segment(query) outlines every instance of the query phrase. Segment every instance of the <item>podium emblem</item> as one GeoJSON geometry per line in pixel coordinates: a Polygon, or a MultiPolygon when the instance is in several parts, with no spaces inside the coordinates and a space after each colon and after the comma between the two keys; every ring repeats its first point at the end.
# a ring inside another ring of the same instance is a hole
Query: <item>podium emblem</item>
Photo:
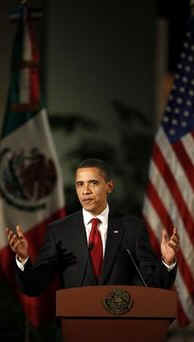
{"type": "Polygon", "coordinates": [[[133,301],[131,296],[130,295],[127,291],[120,288],[114,288],[110,293],[105,296],[103,303],[106,310],[110,313],[116,315],[121,315],[126,313],[130,311],[133,305],[133,301]]]}

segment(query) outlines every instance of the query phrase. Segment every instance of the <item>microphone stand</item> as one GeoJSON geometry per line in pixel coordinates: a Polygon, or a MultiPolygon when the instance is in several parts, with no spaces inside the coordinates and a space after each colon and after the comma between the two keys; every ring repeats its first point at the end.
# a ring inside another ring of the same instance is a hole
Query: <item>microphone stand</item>
{"type": "Polygon", "coordinates": [[[137,272],[142,283],[145,287],[148,287],[147,283],[145,281],[139,268],[137,265],[137,264],[130,250],[131,249],[126,249],[127,254],[129,255],[130,259],[131,260],[134,267],[135,267],[136,271],[137,272]]]}

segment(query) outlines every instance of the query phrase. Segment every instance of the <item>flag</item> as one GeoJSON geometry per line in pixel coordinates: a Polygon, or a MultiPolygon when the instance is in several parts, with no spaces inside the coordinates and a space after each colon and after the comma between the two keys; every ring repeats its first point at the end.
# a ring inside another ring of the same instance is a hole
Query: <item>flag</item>
{"type": "Polygon", "coordinates": [[[143,208],[143,214],[149,231],[152,244],[158,252],[160,249],[161,231],[164,226],[171,235],[173,226],[177,228],[180,241],[180,247],[177,258],[178,267],[175,283],[175,287],[178,297],[178,303],[177,318],[180,325],[185,326],[194,320],[194,24],[193,17],[191,17],[176,68],[172,89],[169,95],[168,100],[161,123],[155,138],[149,172],[149,180],[143,208]]]}
{"type": "MultiPolygon", "coordinates": [[[[11,76],[6,109],[2,128],[0,148],[0,270],[9,280],[13,285],[14,279],[14,256],[7,244],[6,227],[13,228],[18,224],[22,226],[30,245],[30,256],[34,260],[43,241],[46,228],[48,223],[65,215],[65,206],[63,186],[63,179],[49,127],[46,108],[41,95],[39,50],[35,38],[33,23],[33,12],[24,4],[18,7],[18,17],[17,30],[13,46],[11,65],[11,76]]],[[[55,315],[55,286],[51,285],[45,293],[39,297],[31,298],[19,292],[21,302],[27,317],[33,326],[38,326],[41,321],[55,315]]]]}

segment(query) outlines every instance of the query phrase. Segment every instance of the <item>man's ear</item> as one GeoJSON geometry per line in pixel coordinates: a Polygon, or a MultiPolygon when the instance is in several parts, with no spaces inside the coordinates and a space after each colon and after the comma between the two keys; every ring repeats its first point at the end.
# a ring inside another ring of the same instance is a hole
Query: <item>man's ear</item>
{"type": "Polygon", "coordinates": [[[111,180],[107,182],[108,188],[108,193],[111,193],[112,192],[114,188],[114,184],[112,180],[111,180]]]}

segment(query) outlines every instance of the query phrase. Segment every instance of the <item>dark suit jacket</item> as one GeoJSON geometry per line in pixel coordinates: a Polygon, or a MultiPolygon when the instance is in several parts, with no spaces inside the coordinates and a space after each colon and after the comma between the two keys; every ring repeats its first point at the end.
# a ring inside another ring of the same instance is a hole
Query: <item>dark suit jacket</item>
{"type": "MultiPolygon", "coordinates": [[[[97,283],[92,270],[89,253],[85,229],[83,222],[82,212],[80,211],[61,220],[52,223],[49,227],[44,244],[40,251],[39,257],[33,266],[29,260],[26,265],[24,273],[17,268],[17,278],[24,293],[33,296],[38,295],[46,288],[56,272],[60,275],[61,288],[67,288],[91,285],[96,285],[97,283]]],[[[161,261],[153,252],[150,246],[147,232],[141,221],[133,216],[114,218],[110,211],[109,218],[107,238],[103,266],[102,275],[98,283],[100,285],[143,285],[133,264],[126,250],[129,249],[133,255],[140,269],[144,279],[148,286],[165,288],[169,288],[173,283],[175,276],[176,270],[168,271],[161,261]]]]}

